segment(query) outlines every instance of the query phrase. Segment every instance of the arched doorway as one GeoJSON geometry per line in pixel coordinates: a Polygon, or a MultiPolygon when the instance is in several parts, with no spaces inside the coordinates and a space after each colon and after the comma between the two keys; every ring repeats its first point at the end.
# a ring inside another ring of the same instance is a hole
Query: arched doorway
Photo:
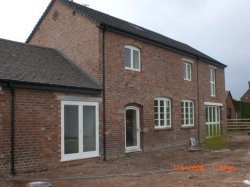
{"type": "Polygon", "coordinates": [[[125,148],[126,152],[130,152],[139,151],[140,149],[140,111],[138,107],[132,106],[127,106],[125,109],[125,148]]]}

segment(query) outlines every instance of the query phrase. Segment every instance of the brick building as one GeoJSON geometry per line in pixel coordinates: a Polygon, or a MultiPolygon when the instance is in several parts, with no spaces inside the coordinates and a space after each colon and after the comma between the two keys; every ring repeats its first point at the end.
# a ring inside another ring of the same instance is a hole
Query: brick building
{"type": "Polygon", "coordinates": [[[226,105],[227,115],[227,119],[236,119],[237,117],[237,110],[232,96],[230,91],[226,91],[226,105]]]}
{"type": "MultiPolygon", "coordinates": [[[[46,54],[38,52],[29,59],[35,59],[31,65],[41,77],[36,80],[36,73],[23,71],[15,78],[8,77],[9,82],[4,82],[4,78],[0,77],[1,82],[3,82],[0,98],[1,106],[7,106],[1,115],[2,128],[6,128],[4,133],[6,137],[1,136],[6,151],[0,159],[1,166],[8,168],[14,165],[17,171],[36,169],[41,166],[48,167],[52,164],[58,166],[68,164],[85,162],[88,158],[107,159],[119,157],[132,152],[157,150],[172,147],[189,145],[190,136],[202,141],[207,137],[219,135],[225,131],[224,122],[226,118],[225,101],[224,71],[225,65],[189,46],[133,24],[67,0],[52,0],[27,40],[26,44],[12,44],[31,48],[52,51],[67,64],[71,64],[79,77],[74,77],[74,73],[59,67],[60,62],[46,54]],[[14,122],[10,120],[13,85],[15,89],[15,111],[14,122]],[[16,82],[20,84],[24,82],[36,86],[32,87],[16,86],[16,82]],[[10,124],[14,126],[15,131],[9,138],[10,124]],[[14,160],[8,153],[10,148],[14,154],[14,160]],[[14,145],[9,145],[11,138],[15,138],[14,145]],[[44,89],[39,89],[39,84],[45,84],[44,89]],[[43,71],[45,66],[50,72],[43,71]],[[41,57],[47,58],[40,62],[41,57]],[[28,76],[28,81],[24,78],[28,76]]],[[[7,54],[13,54],[10,59],[18,56],[11,49],[7,54]]],[[[26,64],[19,63],[20,57],[15,64],[22,66],[26,64]]],[[[2,71],[9,71],[7,64],[2,71]]]]}
{"type": "Polygon", "coordinates": [[[248,83],[249,87],[247,91],[244,93],[240,99],[241,101],[245,102],[250,103],[250,80],[248,83]]]}

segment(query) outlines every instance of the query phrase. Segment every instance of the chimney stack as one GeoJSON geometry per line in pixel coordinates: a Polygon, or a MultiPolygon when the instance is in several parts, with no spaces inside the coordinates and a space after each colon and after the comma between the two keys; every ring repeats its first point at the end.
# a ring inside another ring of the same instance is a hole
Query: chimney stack
{"type": "Polygon", "coordinates": [[[249,90],[250,88],[250,81],[248,82],[249,86],[249,90]]]}

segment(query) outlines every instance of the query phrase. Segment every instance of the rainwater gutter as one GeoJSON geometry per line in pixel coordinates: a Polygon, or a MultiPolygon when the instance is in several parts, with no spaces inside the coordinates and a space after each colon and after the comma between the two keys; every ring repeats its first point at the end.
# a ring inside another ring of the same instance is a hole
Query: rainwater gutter
{"type": "Polygon", "coordinates": [[[196,58],[197,68],[197,89],[198,89],[197,93],[197,97],[198,103],[197,102],[198,107],[197,116],[198,114],[197,122],[198,126],[197,130],[198,128],[198,143],[200,146],[200,124],[201,126],[200,121],[200,93],[199,78],[199,57],[196,58]]]}

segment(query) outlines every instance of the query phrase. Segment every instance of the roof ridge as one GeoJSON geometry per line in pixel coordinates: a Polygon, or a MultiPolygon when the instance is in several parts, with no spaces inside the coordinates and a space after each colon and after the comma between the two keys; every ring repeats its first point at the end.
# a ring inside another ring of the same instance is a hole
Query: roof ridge
{"type": "MultiPolygon", "coordinates": [[[[149,41],[153,45],[159,46],[178,53],[194,57],[195,58],[197,57],[211,64],[217,65],[222,67],[226,67],[226,65],[198,50],[185,43],[179,41],[171,38],[164,35],[140,26],[136,24],[127,21],[110,15],[99,11],[69,0],[57,0],[65,6],[85,17],[96,24],[96,26],[102,28],[102,25],[107,25],[106,29],[111,31],[116,32],[127,35],[137,38],[143,41],[149,41]]],[[[51,2],[31,33],[26,42],[28,43],[41,23],[56,0],[51,0],[51,2]]]]}
{"type": "Polygon", "coordinates": [[[148,29],[136,24],[127,21],[120,18],[115,17],[97,10],[85,6],[78,3],[67,0],[60,0],[63,4],[76,11],[80,14],[86,17],[91,20],[94,20],[95,23],[107,25],[107,26],[112,28],[118,31],[126,33],[130,33],[132,35],[149,40],[167,47],[171,50],[172,49],[182,52],[188,55],[193,55],[191,56],[199,57],[204,60],[209,62],[210,63],[214,63],[220,66],[226,67],[227,66],[202,52],[187,44],[171,38],[164,35],[148,29]]]}

